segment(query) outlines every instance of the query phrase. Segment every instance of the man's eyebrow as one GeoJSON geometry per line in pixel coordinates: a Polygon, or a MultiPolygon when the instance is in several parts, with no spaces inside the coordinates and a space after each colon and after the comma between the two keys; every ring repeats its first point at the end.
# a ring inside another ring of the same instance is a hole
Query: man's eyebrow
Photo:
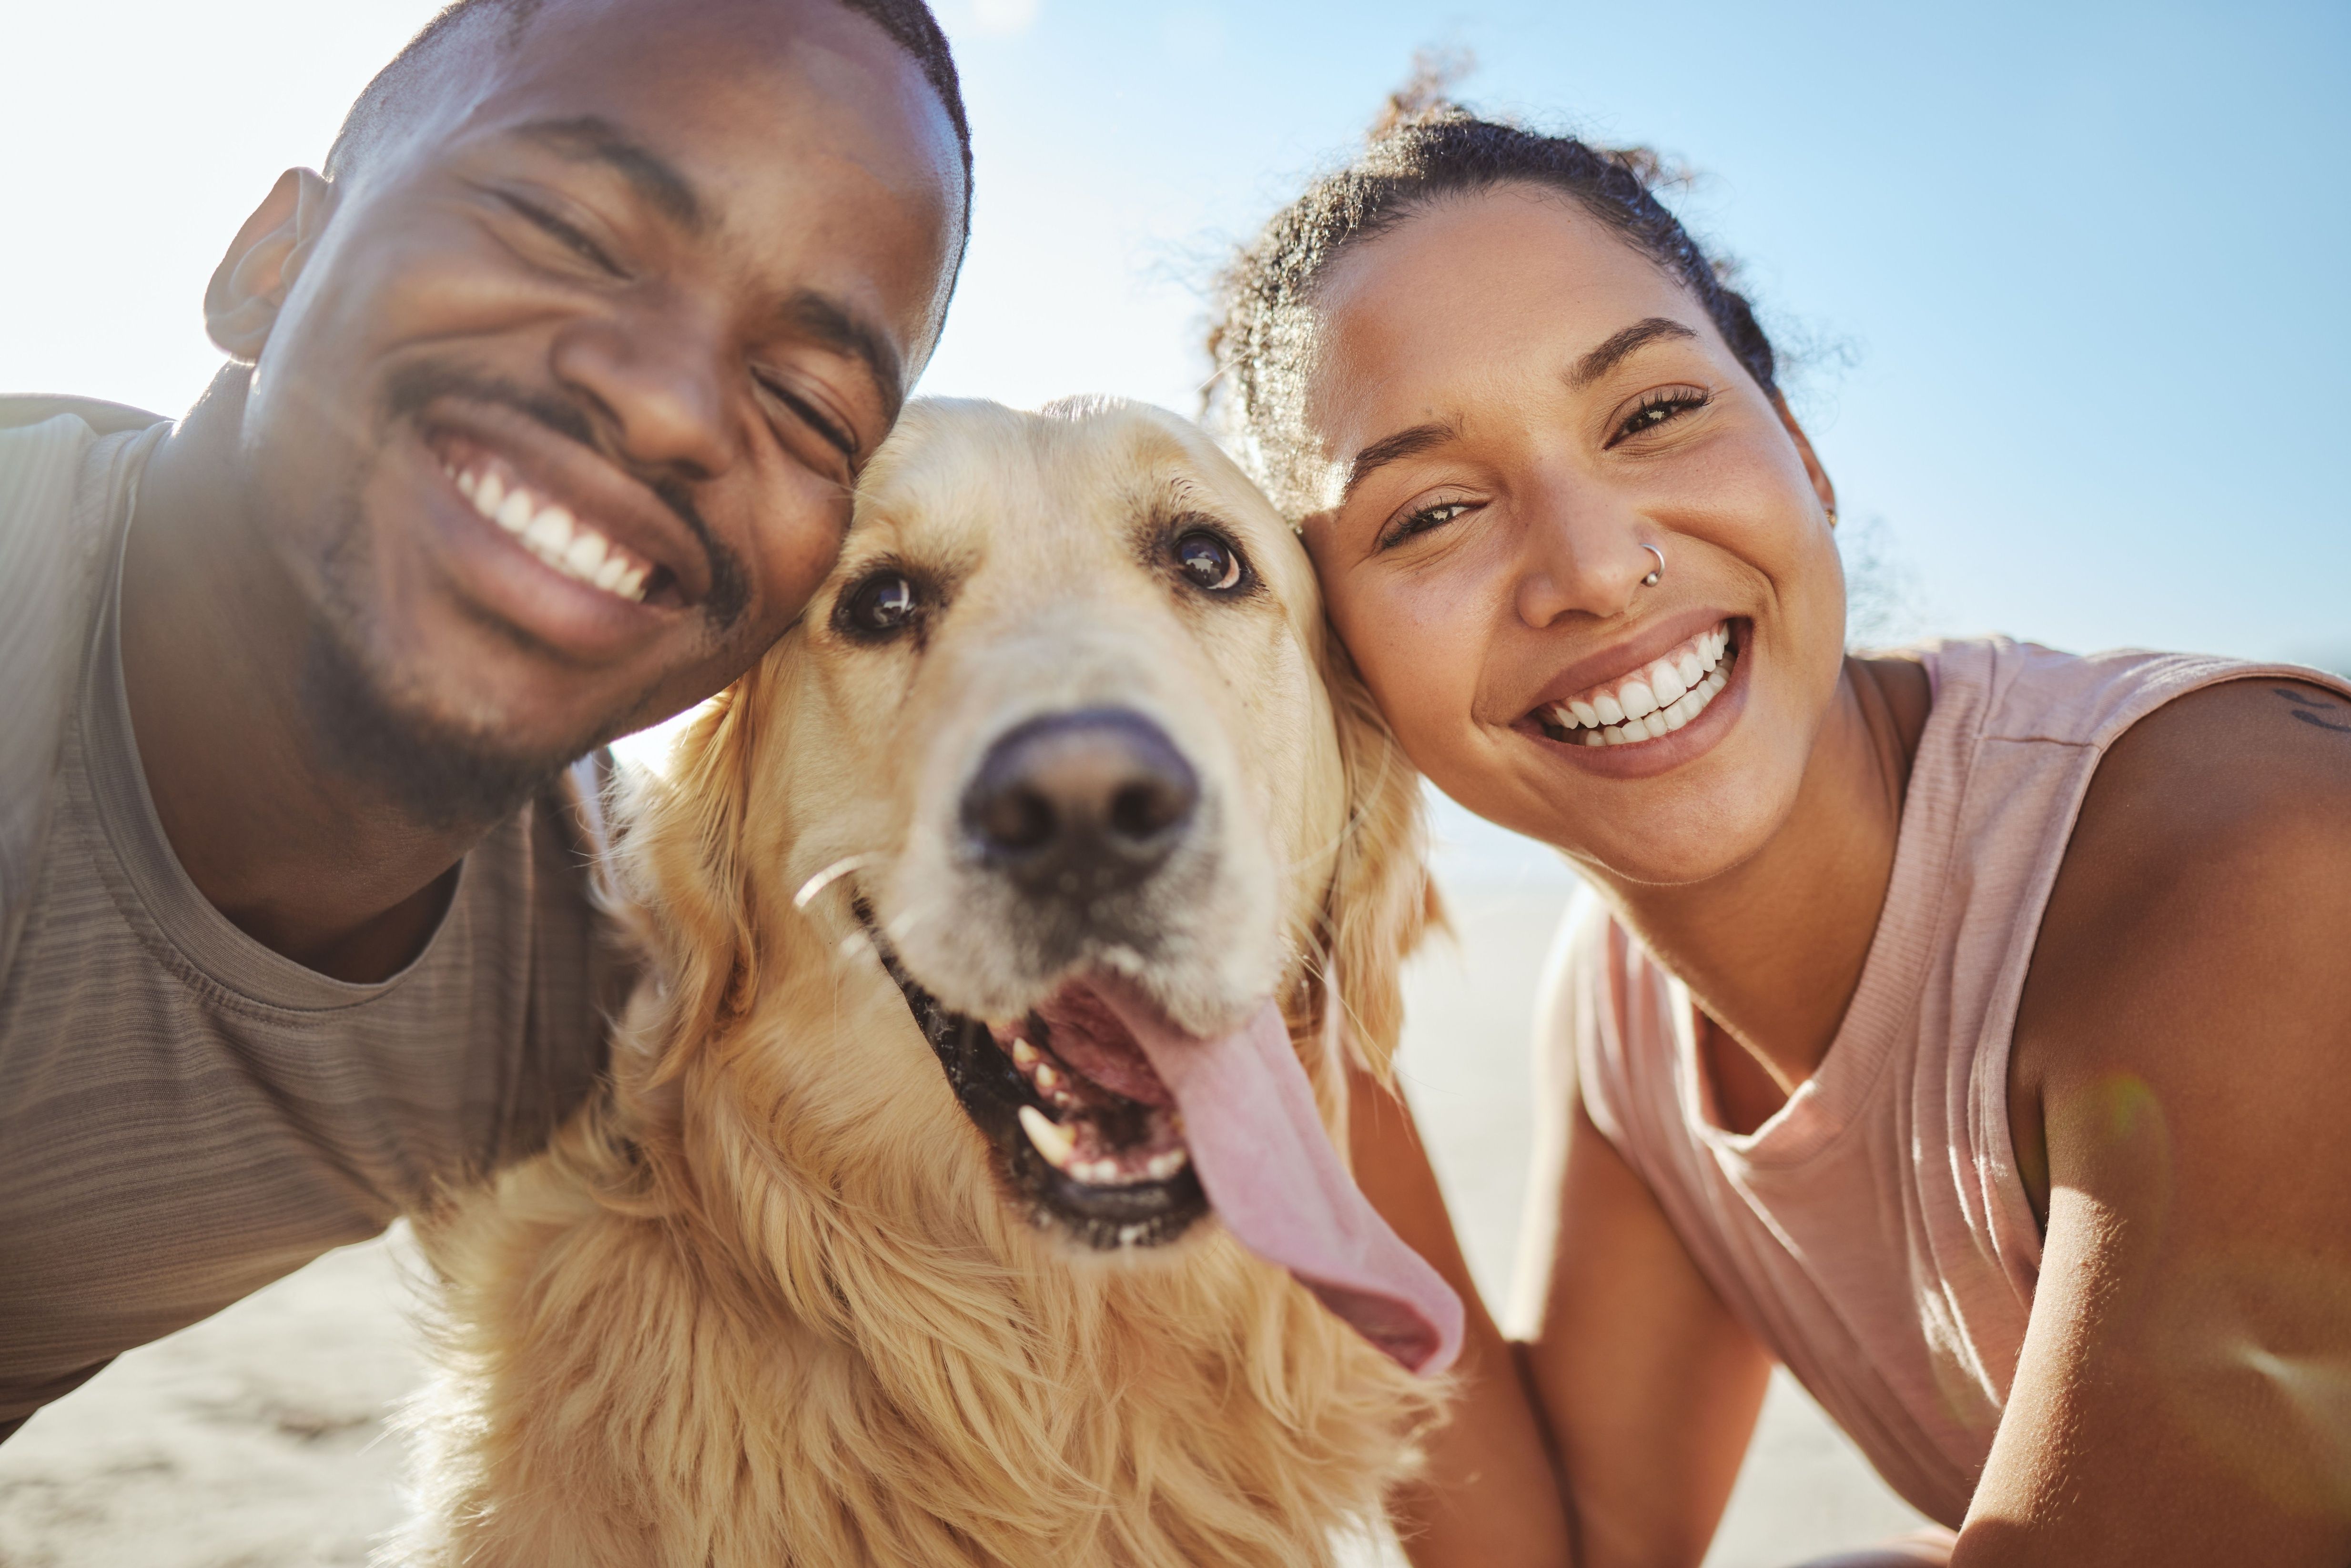
{"type": "Polygon", "coordinates": [[[1698,338],[1698,333],[1684,324],[1663,317],[1649,317],[1617,332],[1578,361],[1566,375],[1570,388],[1580,390],[1601,378],[1631,354],[1653,342],[1664,340],[1698,338]]]}
{"type": "Polygon", "coordinates": [[[903,364],[897,347],[886,332],[832,298],[812,290],[801,289],[787,301],[779,313],[785,325],[820,346],[861,361],[869,371],[883,403],[885,418],[893,423],[904,402],[903,364]]]}
{"type": "Polygon", "coordinates": [[[1450,422],[1436,422],[1407,428],[1367,444],[1358,452],[1353,461],[1342,493],[1341,505],[1344,505],[1363,481],[1380,467],[1406,458],[1454,438],[1458,431],[1450,422]]]}
{"type": "Polygon", "coordinates": [[[563,119],[532,121],[516,129],[516,135],[539,143],[574,161],[600,162],[620,173],[642,196],[675,225],[689,233],[703,233],[709,225],[708,209],[691,183],[673,165],[608,120],[593,114],[563,119]]]}

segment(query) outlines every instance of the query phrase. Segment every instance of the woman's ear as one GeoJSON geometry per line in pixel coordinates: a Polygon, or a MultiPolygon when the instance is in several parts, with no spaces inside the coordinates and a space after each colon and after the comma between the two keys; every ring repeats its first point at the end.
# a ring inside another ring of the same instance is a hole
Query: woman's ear
{"type": "Polygon", "coordinates": [[[286,171],[238,232],[206,289],[204,310],[208,337],[234,360],[249,364],[257,361],[292,286],[315,248],[332,207],[333,190],[320,174],[304,168],[286,171]]]}
{"type": "Polygon", "coordinates": [[[1320,1012],[1336,1003],[1335,1023],[1353,1058],[1384,1082],[1388,1081],[1404,1019],[1400,969],[1429,927],[1445,920],[1427,866],[1427,835],[1419,775],[1406,759],[1345,652],[1332,637],[1326,660],[1326,678],[1337,728],[1348,815],[1337,852],[1326,911],[1320,1012]]]}
{"type": "Polygon", "coordinates": [[[1813,487],[1832,526],[1837,518],[1837,505],[1834,486],[1804,432],[1782,394],[1775,391],[1771,395],[1772,405],[1782,423],[1793,441],[1813,487]]]}

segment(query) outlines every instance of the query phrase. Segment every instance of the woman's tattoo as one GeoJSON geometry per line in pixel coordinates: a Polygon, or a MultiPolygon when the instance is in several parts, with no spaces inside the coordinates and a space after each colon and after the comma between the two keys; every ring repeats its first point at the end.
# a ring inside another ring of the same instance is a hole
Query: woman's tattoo
{"type": "Polygon", "coordinates": [[[2282,687],[2273,689],[2273,693],[2293,705],[2292,716],[2307,724],[2341,733],[2351,734],[2351,708],[2336,702],[2310,696],[2299,692],[2282,687]]]}

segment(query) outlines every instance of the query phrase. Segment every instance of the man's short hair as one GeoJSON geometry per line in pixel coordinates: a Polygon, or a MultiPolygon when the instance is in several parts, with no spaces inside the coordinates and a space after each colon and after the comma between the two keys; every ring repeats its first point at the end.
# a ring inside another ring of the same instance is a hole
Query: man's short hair
{"type": "MultiPolygon", "coordinates": [[[[324,170],[331,179],[352,167],[384,131],[396,124],[421,68],[465,25],[505,21],[508,39],[517,37],[546,0],[455,0],[426,24],[392,60],[375,76],[353,103],[329,152],[324,170]]],[[[956,133],[965,175],[964,233],[968,237],[972,159],[969,128],[957,72],[946,37],[925,0],[833,0],[837,4],[872,21],[914,60],[945,108],[956,133]]]]}

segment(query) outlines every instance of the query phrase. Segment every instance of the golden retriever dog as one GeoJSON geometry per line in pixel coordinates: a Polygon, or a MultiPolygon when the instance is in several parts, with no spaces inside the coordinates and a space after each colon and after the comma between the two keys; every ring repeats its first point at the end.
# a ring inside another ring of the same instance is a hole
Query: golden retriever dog
{"type": "Polygon", "coordinates": [[[620,1025],[611,1093],[543,1154],[419,1227],[442,1291],[441,1378],[419,1404],[421,1518],[399,1561],[542,1568],[1314,1564],[1405,1475],[1460,1332],[1460,1303],[1372,1212],[1343,1165],[1346,1054],[1384,1073],[1401,1022],[1396,968],[1430,915],[1416,781],[1330,646],[1304,551],[1241,471],[1190,424],[1144,406],[1083,402],[1029,415],[979,402],[917,402],[865,475],[840,565],[792,632],[702,716],[620,811],[616,903],[643,933],[655,974],[620,1025]]]}

